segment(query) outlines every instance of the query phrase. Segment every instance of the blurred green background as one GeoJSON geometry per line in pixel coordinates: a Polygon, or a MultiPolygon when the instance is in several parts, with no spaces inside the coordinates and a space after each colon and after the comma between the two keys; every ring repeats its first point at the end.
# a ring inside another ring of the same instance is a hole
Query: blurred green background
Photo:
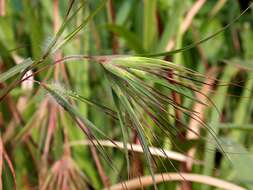
{"type": "MultiPolygon", "coordinates": [[[[157,130],[151,131],[158,136],[159,143],[149,143],[158,148],[180,152],[203,162],[195,164],[190,161],[177,161],[159,157],[154,167],[154,173],[168,172],[197,174],[214,177],[240,186],[246,189],[253,189],[253,149],[252,122],[253,62],[253,16],[251,8],[227,29],[202,44],[196,43],[218,31],[236,18],[250,5],[250,1],[240,0],[108,0],[94,17],[89,17],[103,1],[95,0],[66,1],[62,0],[0,0],[0,74],[4,73],[26,59],[39,60],[47,50],[64,20],[69,7],[72,6],[71,11],[81,8],[64,29],[63,35],[70,33],[88,18],[84,27],[69,41],[45,60],[45,64],[49,65],[65,56],[74,55],[147,55],[179,49],[191,44],[196,44],[189,50],[155,58],[169,61],[181,67],[185,67],[204,75],[202,82],[192,81],[203,94],[193,92],[196,101],[189,101],[184,95],[173,92],[168,94],[176,104],[197,112],[197,116],[190,117],[181,113],[173,106],[166,106],[172,117],[166,116],[171,125],[178,126],[178,117],[188,128],[183,131],[183,139],[178,136],[170,139],[163,131],[157,130]],[[206,95],[213,102],[207,106],[200,105],[196,100],[208,102],[206,95]],[[190,134],[190,129],[197,132],[190,134]],[[201,118],[202,122],[194,117],[201,118]]],[[[129,149],[130,165],[130,176],[128,176],[127,165],[123,148],[103,148],[111,160],[111,164],[106,161],[100,152],[99,157],[102,168],[99,167],[94,157],[94,146],[78,145],[70,142],[87,139],[74,120],[33,80],[28,80],[15,86],[0,102],[0,123],[1,135],[0,162],[2,179],[0,185],[5,189],[13,189],[16,183],[17,189],[100,189],[139,176],[150,175],[145,156],[141,153],[134,153],[129,149]]],[[[122,133],[119,122],[96,108],[96,103],[117,111],[109,82],[106,78],[104,69],[90,58],[65,64],[61,63],[49,67],[38,73],[39,68],[35,67],[26,73],[35,73],[34,80],[53,84],[63,89],[67,89],[88,99],[91,104],[85,104],[79,101],[70,101],[81,114],[106,134],[110,139],[123,142],[122,133]]],[[[199,183],[187,183],[182,175],[181,182],[167,181],[158,182],[158,189],[204,190],[217,188],[199,183]]],[[[4,75],[0,75],[0,88],[1,95],[21,75],[3,80],[4,75]]],[[[129,143],[140,144],[139,136],[133,131],[129,132],[129,143]]],[[[143,116],[151,127],[155,124],[149,117],[143,116]]],[[[96,134],[96,139],[103,139],[102,135],[96,134]]],[[[150,184],[149,189],[155,188],[150,184]]]]}

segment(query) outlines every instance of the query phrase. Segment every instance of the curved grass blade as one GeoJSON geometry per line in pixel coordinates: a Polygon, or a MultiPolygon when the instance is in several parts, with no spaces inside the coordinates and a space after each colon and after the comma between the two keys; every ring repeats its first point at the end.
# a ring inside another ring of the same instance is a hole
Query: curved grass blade
{"type": "MultiPolygon", "coordinates": [[[[203,170],[203,173],[206,175],[211,175],[213,170],[214,165],[214,161],[215,153],[213,152],[209,152],[209,150],[213,150],[216,148],[221,149],[220,151],[230,160],[222,146],[221,144],[220,146],[220,142],[218,142],[219,147],[217,147],[213,144],[206,144],[205,157],[205,162],[209,164],[206,164],[203,170]]],[[[226,94],[228,90],[228,87],[224,88],[219,87],[217,90],[217,94],[215,94],[214,98],[213,98],[216,103],[216,104],[220,111],[221,110],[222,110],[224,106],[226,94]]],[[[212,110],[211,114],[210,115],[210,124],[208,124],[212,127],[212,131],[214,131],[214,134],[218,134],[219,130],[218,126],[219,124],[220,119],[220,115],[216,112],[212,110]]],[[[233,76],[237,73],[238,70],[236,68],[232,67],[226,67],[222,77],[223,82],[224,81],[228,81],[232,80],[233,76]]],[[[208,132],[207,137],[208,138],[210,138],[212,134],[208,132]]],[[[203,189],[208,189],[208,187],[204,186],[203,189]]]]}
{"type": "Polygon", "coordinates": [[[23,71],[33,64],[34,63],[31,58],[29,58],[25,60],[21,63],[11,68],[7,71],[3,73],[0,74],[0,82],[4,82],[10,78],[23,71]]]}
{"type": "MultiPolygon", "coordinates": [[[[242,187],[226,181],[212,177],[198,174],[188,173],[180,173],[182,174],[174,173],[163,173],[161,174],[156,174],[155,176],[155,180],[159,183],[166,181],[181,181],[185,180],[193,182],[196,182],[204,184],[223,189],[224,190],[246,190],[246,189],[242,187]]],[[[142,176],[144,177],[134,179],[116,184],[109,188],[112,190],[121,190],[122,188],[122,183],[126,184],[127,189],[137,189],[153,185],[152,178],[152,176],[142,176]]],[[[105,189],[103,189],[106,190],[110,189],[105,189]]]]}
{"type": "MultiPolygon", "coordinates": [[[[109,140],[112,142],[113,142],[106,134],[97,127],[90,121],[82,116],[83,115],[77,111],[68,101],[65,97],[60,94],[61,91],[57,90],[57,87],[43,83],[40,83],[40,84],[57,102],[60,105],[64,108],[77,123],[78,125],[86,135],[89,139],[90,141],[95,140],[98,144],[100,146],[96,146],[103,157],[104,159],[117,174],[119,173],[118,169],[114,166],[112,161],[110,157],[106,153],[103,146],[100,145],[97,139],[93,134],[92,131],[96,131],[99,134],[104,138],[109,140]],[[87,126],[87,130],[86,131],[85,126],[87,126]],[[80,123],[81,121],[81,125],[80,123]]],[[[123,176],[119,176],[120,180],[122,177],[123,176]]]]}
{"type": "MultiPolygon", "coordinates": [[[[43,64],[50,54],[53,47],[54,47],[61,35],[63,33],[66,26],[74,17],[84,5],[84,3],[82,3],[80,7],[73,13],[73,15],[68,18],[68,15],[73,6],[73,2],[71,3],[70,3],[68,11],[64,21],[59,30],[56,34],[54,38],[49,45],[47,49],[40,59],[29,64],[30,68],[31,69],[36,68],[34,67],[43,64]]],[[[20,75],[19,79],[16,80],[11,83],[4,91],[0,96],[0,101],[2,101],[7,94],[21,81],[18,81],[22,78],[25,73],[26,72],[22,72],[20,75]]],[[[2,79],[4,81],[13,75],[13,73],[17,74],[18,72],[14,70],[19,70],[19,67],[23,67],[23,65],[20,66],[18,65],[14,67],[16,67],[16,68],[11,69],[10,72],[11,73],[3,73],[2,78],[0,81],[0,83],[2,79]]]]}
{"type": "Polygon", "coordinates": [[[213,34],[197,42],[175,50],[166,52],[151,54],[140,54],[137,56],[148,57],[156,57],[167,56],[178,53],[187,51],[201,44],[206,42],[211,39],[215,37],[229,28],[236,22],[252,7],[253,3],[251,3],[239,16],[235,18],[229,23],[219,30],[213,34]]]}
{"type": "Polygon", "coordinates": [[[144,130],[142,125],[137,117],[137,116],[131,104],[127,98],[126,99],[125,95],[121,95],[119,98],[122,104],[125,108],[125,109],[128,113],[129,114],[132,121],[140,139],[142,147],[143,147],[145,157],[147,161],[150,174],[151,174],[154,183],[154,187],[156,190],[158,189],[156,184],[154,175],[154,171],[152,167],[152,160],[148,144],[146,140],[146,138],[143,130],[144,130]]]}
{"type": "Polygon", "coordinates": [[[90,13],[88,17],[75,29],[66,36],[64,38],[55,48],[55,50],[56,50],[60,48],[65,44],[71,40],[78,32],[80,32],[81,28],[82,30],[90,20],[104,7],[107,1],[108,0],[102,0],[94,11],[90,13]]]}
{"type": "MultiPolygon", "coordinates": [[[[133,90],[133,95],[130,95],[130,97],[134,97],[135,95],[139,94],[145,97],[150,100],[152,100],[153,101],[148,103],[150,104],[151,103],[161,109],[163,107],[160,102],[161,101],[161,97],[160,96],[154,89],[150,90],[149,87],[147,90],[147,84],[143,81],[136,81],[133,79],[131,79],[131,75],[128,71],[121,68],[127,64],[129,67],[129,63],[132,67],[133,63],[134,62],[128,61],[127,63],[128,57],[124,57],[122,58],[123,62],[120,62],[121,58],[116,56],[115,60],[113,59],[105,64],[103,64],[104,68],[108,70],[114,77],[116,77],[114,80],[118,82],[118,86],[120,87],[125,86],[131,87],[133,90]],[[126,82],[124,82],[120,84],[120,79],[126,82]]],[[[198,122],[206,129],[207,129],[210,135],[216,141],[218,146],[221,150],[224,154],[225,153],[219,142],[217,138],[217,133],[206,123],[197,117],[197,115],[189,110],[191,114],[190,114],[184,109],[182,109],[183,113],[187,116],[191,118],[192,118],[198,122]],[[191,115],[193,114],[194,116],[191,115]]],[[[158,61],[158,62],[162,65],[167,62],[162,61],[158,61]]],[[[132,59],[131,58],[128,60],[133,60],[135,61],[139,59],[135,57],[132,59]]],[[[177,107],[173,102],[167,102],[170,104],[177,107]]],[[[152,59],[148,58],[143,58],[150,61],[152,61],[152,59]]],[[[183,108],[182,106],[178,105],[179,109],[183,108]]],[[[192,89],[186,86],[183,87],[189,88],[191,91],[192,89]]],[[[125,92],[127,96],[130,93],[126,92],[125,92]]],[[[185,70],[181,68],[179,68],[183,71],[185,70]]],[[[167,113],[164,108],[163,111],[167,113]]],[[[207,96],[205,96],[208,100],[209,100],[207,96]]],[[[198,92],[202,94],[201,92],[197,91],[198,92]]],[[[141,70],[141,66],[139,69],[141,70]]],[[[219,110],[218,108],[216,111],[219,110]]],[[[171,65],[173,65],[172,62],[171,65]]]]}
{"type": "MultiPolygon", "coordinates": [[[[87,5],[85,2],[81,2],[81,4],[74,12],[71,16],[69,16],[70,12],[73,7],[74,1],[70,2],[67,12],[65,16],[64,21],[61,25],[59,30],[58,30],[50,44],[49,44],[47,49],[42,57],[42,59],[44,59],[50,54],[52,49],[56,44],[60,38],[64,31],[67,25],[68,24],[69,24],[72,19],[75,18],[75,17],[79,11],[87,5]]],[[[58,49],[56,49],[52,52],[54,52],[58,49]]]]}
{"type": "Polygon", "coordinates": [[[17,190],[17,187],[16,176],[14,167],[7,153],[4,151],[3,155],[5,160],[6,160],[8,166],[11,172],[11,174],[13,178],[14,186],[14,190],[17,190]]]}
{"type": "Polygon", "coordinates": [[[60,105],[74,118],[78,118],[78,119],[82,120],[82,122],[93,130],[96,131],[104,137],[107,138],[107,137],[104,133],[104,132],[99,129],[88,120],[82,117],[82,116],[67,100],[64,96],[60,94],[60,92],[56,86],[50,85],[44,83],[40,83],[43,88],[47,91],[49,92],[49,94],[53,96],[53,97],[57,102],[60,105]]]}
{"type": "MultiPolygon", "coordinates": [[[[114,90],[115,94],[118,98],[119,103],[123,105],[122,106],[127,114],[128,114],[133,126],[137,133],[139,138],[140,138],[141,145],[143,149],[146,160],[148,165],[148,169],[152,177],[153,175],[154,177],[154,172],[152,166],[152,157],[149,150],[148,142],[147,142],[143,126],[138,118],[134,108],[132,104],[132,102],[130,102],[129,97],[122,91],[118,89],[122,89],[117,85],[117,81],[115,77],[112,73],[108,72],[107,71],[107,75],[109,79],[111,87],[114,90]]],[[[157,190],[157,187],[154,180],[154,188],[157,190]]]]}
{"type": "Polygon", "coordinates": [[[99,104],[93,101],[88,99],[71,90],[68,90],[63,88],[59,88],[57,89],[59,93],[66,97],[68,97],[82,102],[95,107],[99,109],[105,113],[106,114],[110,116],[115,119],[117,119],[116,114],[116,112],[106,106],[99,104]]]}
{"type": "MultiPolygon", "coordinates": [[[[170,159],[176,160],[182,162],[186,162],[189,160],[193,161],[196,164],[201,164],[202,162],[198,160],[194,160],[194,159],[178,152],[173,151],[169,150],[164,150],[160,148],[153,147],[149,147],[150,151],[153,156],[157,156],[165,158],[170,159]],[[164,153],[165,151],[165,155],[164,153]]],[[[123,142],[115,141],[113,143],[107,140],[99,140],[100,144],[103,146],[107,147],[111,147],[121,149],[125,149],[125,146],[123,142]]],[[[143,149],[142,149],[141,145],[137,144],[131,144],[127,143],[127,150],[130,151],[139,152],[143,153],[143,149]]],[[[88,141],[72,141],[71,143],[70,141],[70,146],[84,145],[88,145],[92,143],[88,141]]],[[[97,143],[95,142],[94,142],[95,144],[97,143]]]]}
{"type": "Polygon", "coordinates": [[[115,105],[117,109],[117,114],[119,119],[119,123],[120,125],[123,138],[124,151],[127,163],[127,166],[128,176],[130,176],[130,160],[129,158],[127,145],[128,141],[128,130],[126,126],[124,124],[124,120],[122,109],[121,109],[119,100],[115,92],[113,90],[112,92],[113,98],[115,105]]]}

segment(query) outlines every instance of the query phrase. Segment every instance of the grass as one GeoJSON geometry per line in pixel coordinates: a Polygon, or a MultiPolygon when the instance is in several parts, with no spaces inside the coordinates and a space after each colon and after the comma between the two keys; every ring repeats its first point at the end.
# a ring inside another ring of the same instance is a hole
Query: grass
{"type": "Polygon", "coordinates": [[[251,173],[253,165],[252,148],[252,68],[252,12],[250,3],[245,6],[245,1],[228,1],[224,0],[210,1],[200,0],[174,1],[152,0],[137,1],[133,0],[118,1],[114,0],[26,1],[10,1],[0,0],[0,151],[0,189],[109,189],[177,189],[188,190],[231,189],[240,190],[253,188],[251,173]]]}

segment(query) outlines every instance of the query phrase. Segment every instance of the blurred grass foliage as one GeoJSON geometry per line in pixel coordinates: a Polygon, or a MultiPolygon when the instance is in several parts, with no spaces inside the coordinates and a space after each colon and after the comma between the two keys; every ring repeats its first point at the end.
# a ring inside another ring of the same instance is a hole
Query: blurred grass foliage
{"type": "Polygon", "coordinates": [[[224,0],[187,0],[183,1],[173,0],[38,0],[0,0],[0,189],[43,189],[69,189],[73,190],[86,189],[129,189],[139,188],[156,189],[208,190],[222,188],[229,190],[253,189],[253,135],[252,113],[253,71],[253,16],[249,1],[243,0],[232,1],[224,0]],[[160,173],[166,173],[164,179],[160,173]]]}

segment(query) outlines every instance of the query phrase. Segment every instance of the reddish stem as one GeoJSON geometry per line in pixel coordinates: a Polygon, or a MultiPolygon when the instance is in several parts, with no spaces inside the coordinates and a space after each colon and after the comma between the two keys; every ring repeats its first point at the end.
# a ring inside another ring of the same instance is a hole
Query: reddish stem
{"type": "Polygon", "coordinates": [[[5,4],[5,0],[0,0],[0,16],[5,16],[6,12],[5,4]]]}

